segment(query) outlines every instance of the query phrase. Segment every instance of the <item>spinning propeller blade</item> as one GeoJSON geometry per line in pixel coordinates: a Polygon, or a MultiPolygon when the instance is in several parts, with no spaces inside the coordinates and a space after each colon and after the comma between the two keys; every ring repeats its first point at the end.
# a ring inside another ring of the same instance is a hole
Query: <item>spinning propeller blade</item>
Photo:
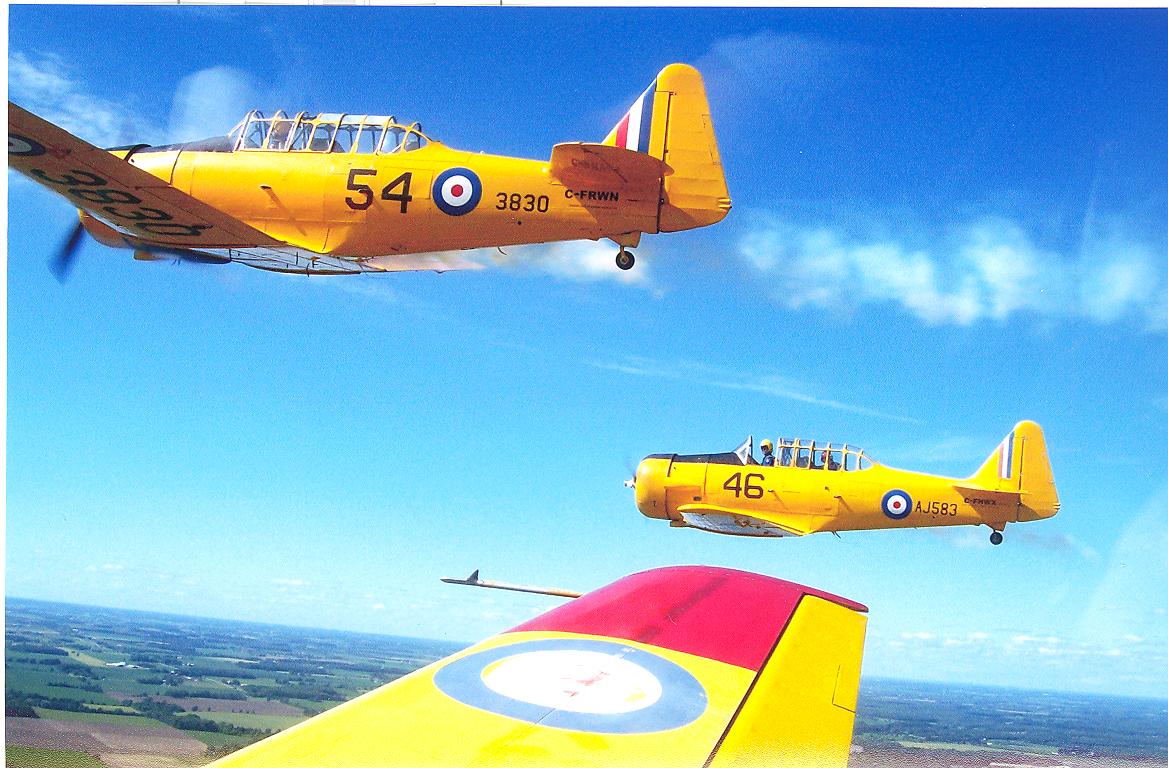
{"type": "Polygon", "coordinates": [[[56,279],[61,283],[65,283],[73,267],[84,233],[84,225],[79,221],[74,227],[54,257],[49,260],[48,267],[56,279]]]}

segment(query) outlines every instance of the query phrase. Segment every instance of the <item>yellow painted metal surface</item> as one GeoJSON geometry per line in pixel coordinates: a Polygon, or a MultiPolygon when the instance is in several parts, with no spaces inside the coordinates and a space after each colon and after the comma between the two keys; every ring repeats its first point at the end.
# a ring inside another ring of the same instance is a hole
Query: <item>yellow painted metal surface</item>
{"type": "MultiPolygon", "coordinates": [[[[94,218],[134,236],[121,247],[216,248],[285,247],[357,261],[397,255],[607,237],[623,245],[637,243],[642,234],[695,228],[722,220],[730,206],[701,77],[691,66],[671,65],[662,70],[647,101],[638,101],[636,119],[645,107],[645,142],[632,135],[627,146],[569,145],[546,161],[459,151],[416,134],[412,148],[360,152],[355,141],[342,149],[330,139],[294,147],[287,143],[270,146],[263,136],[252,146],[246,143],[247,122],[237,140],[212,149],[201,143],[107,153],[10,104],[10,133],[18,138],[18,152],[9,154],[9,164],[85,209],[94,218]]],[[[322,116],[314,124],[295,119],[297,127],[335,129],[338,116],[322,116]]]]}
{"type": "Polygon", "coordinates": [[[433,681],[438,670],[458,660],[493,648],[545,639],[586,638],[590,636],[555,632],[523,632],[502,634],[213,763],[216,768],[380,768],[384,766],[631,766],[701,766],[712,751],[754,676],[751,671],[709,659],[629,641],[620,642],[674,662],[692,674],[704,687],[708,700],[700,717],[683,727],[651,733],[615,734],[553,728],[469,706],[442,692],[433,681]]]}
{"type": "Polygon", "coordinates": [[[734,766],[767,766],[771,768],[822,768],[847,765],[852,736],[867,616],[825,600],[804,596],[781,640],[752,687],[752,691],[710,763],[711,768],[730,768],[734,766]]]}

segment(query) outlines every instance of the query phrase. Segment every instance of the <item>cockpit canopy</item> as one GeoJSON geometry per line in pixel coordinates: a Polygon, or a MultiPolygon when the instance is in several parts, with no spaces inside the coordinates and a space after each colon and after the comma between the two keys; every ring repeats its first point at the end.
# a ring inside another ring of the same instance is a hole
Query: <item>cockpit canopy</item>
{"type": "Polygon", "coordinates": [[[775,466],[850,471],[865,470],[870,468],[874,462],[861,448],[845,444],[819,442],[794,438],[779,438],[775,444],[775,466]]]}
{"type": "Polygon", "coordinates": [[[254,109],[233,128],[229,135],[232,151],[279,151],[332,153],[385,154],[413,151],[427,145],[430,141],[422,132],[419,123],[403,124],[392,116],[352,115],[333,113],[312,114],[301,112],[290,118],[281,110],[269,117],[254,109]]]}

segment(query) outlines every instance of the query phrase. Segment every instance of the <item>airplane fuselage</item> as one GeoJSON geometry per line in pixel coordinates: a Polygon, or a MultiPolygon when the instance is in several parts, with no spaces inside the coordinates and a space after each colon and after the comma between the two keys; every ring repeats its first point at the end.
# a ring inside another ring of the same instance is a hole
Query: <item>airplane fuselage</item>
{"type": "Polygon", "coordinates": [[[188,194],[281,241],[320,253],[353,258],[575,239],[619,238],[625,233],[658,232],[660,183],[616,189],[597,184],[572,187],[549,174],[549,162],[456,151],[433,141],[418,150],[389,154],[248,151],[142,150],[130,155],[130,162],[188,194]]]}
{"type": "Polygon", "coordinates": [[[1037,520],[1055,515],[1060,508],[1039,428],[1030,422],[1021,422],[973,477],[953,478],[890,468],[846,447],[810,450],[775,467],[746,463],[735,453],[687,455],[659,454],[644,458],[634,478],[637,508],[648,517],[669,520],[673,526],[693,527],[719,533],[759,536],[788,536],[820,532],[985,524],[998,533],[1009,523],[1037,520]]]}

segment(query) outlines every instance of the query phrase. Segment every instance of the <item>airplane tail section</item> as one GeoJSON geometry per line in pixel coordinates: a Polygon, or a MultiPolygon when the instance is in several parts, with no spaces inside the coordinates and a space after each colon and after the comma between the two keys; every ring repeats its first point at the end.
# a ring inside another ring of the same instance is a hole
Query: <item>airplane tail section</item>
{"type": "Polygon", "coordinates": [[[1042,429],[1036,422],[1024,421],[1018,423],[994,450],[975,474],[968,478],[968,490],[1007,494],[1018,498],[1021,519],[1049,518],[1058,512],[1059,502],[1042,429]],[[1031,514],[1023,514],[1028,508],[1031,514]]]}
{"type": "Polygon", "coordinates": [[[673,172],[664,177],[658,230],[663,232],[684,230],[713,224],[724,218],[731,206],[702,77],[695,68],[683,64],[671,64],[663,69],[609,133],[602,143],[649,155],[669,165],[673,172]]]}

